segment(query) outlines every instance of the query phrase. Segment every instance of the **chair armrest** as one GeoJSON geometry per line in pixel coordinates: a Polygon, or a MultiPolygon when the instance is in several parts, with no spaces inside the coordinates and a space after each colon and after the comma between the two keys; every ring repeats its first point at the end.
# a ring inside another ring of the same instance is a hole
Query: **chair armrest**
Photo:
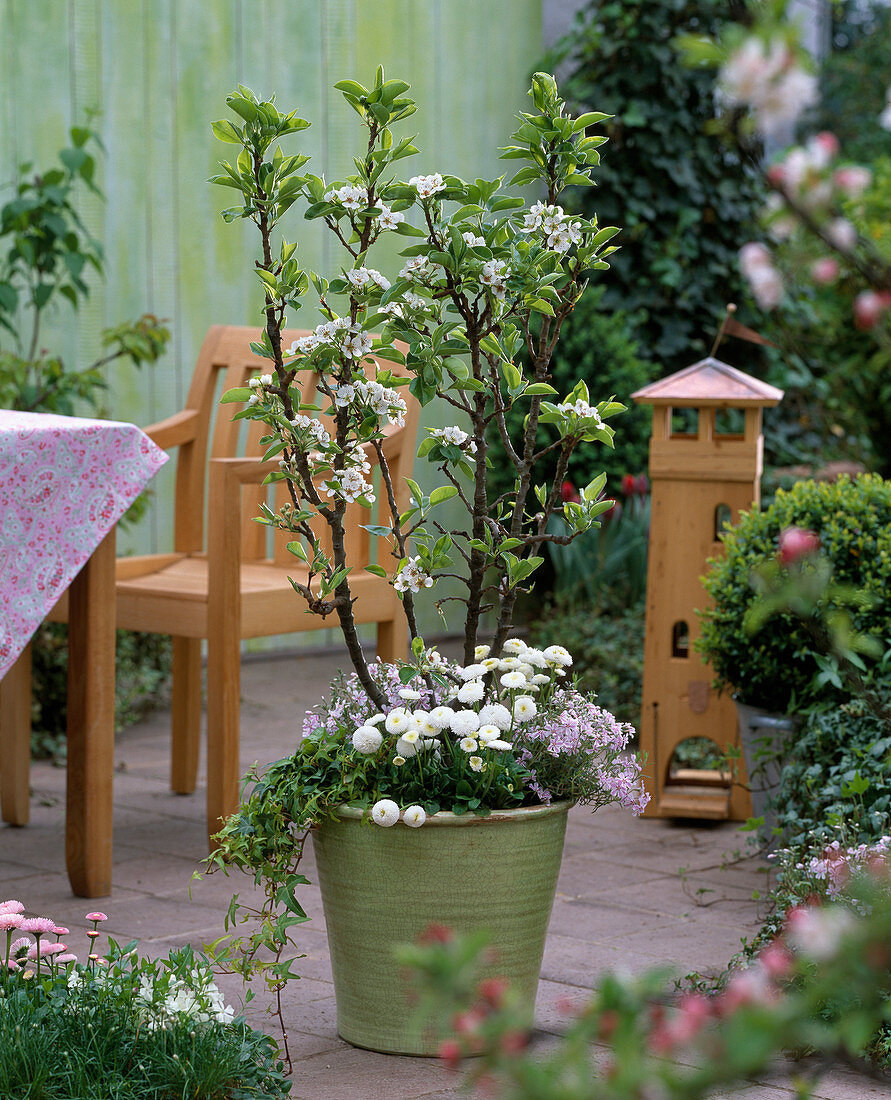
{"type": "Polygon", "coordinates": [[[211,459],[209,465],[212,480],[215,472],[229,483],[233,481],[242,484],[261,484],[267,475],[278,470],[278,464],[273,461],[264,461],[258,458],[228,457],[211,459]]]}
{"type": "Polygon", "coordinates": [[[162,449],[167,449],[193,441],[196,435],[196,426],[200,415],[197,409],[185,409],[155,424],[143,429],[146,435],[162,449]]]}

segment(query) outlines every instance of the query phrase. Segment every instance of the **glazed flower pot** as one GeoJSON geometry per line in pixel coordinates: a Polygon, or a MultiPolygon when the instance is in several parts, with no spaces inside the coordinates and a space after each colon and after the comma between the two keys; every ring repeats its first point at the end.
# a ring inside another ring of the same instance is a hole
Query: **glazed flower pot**
{"type": "Polygon", "coordinates": [[[762,709],[735,701],[739,719],[740,741],[743,753],[752,805],[752,817],[763,817],[766,828],[772,829],[776,824],[776,816],[771,803],[779,791],[782,763],[786,741],[796,728],[796,720],[791,716],[774,714],[762,709]]]}
{"type": "Polygon", "coordinates": [[[499,957],[488,973],[508,978],[528,1010],[531,1023],[546,934],[557,882],[570,802],[495,812],[486,817],[441,812],[429,818],[421,828],[409,828],[401,822],[387,829],[362,820],[362,811],[344,806],[337,821],[326,822],[312,833],[327,927],[336,998],[339,1035],[352,1045],[386,1053],[435,1055],[440,1037],[426,1033],[411,1001],[409,981],[393,954],[396,946],[414,942],[434,922],[460,932],[487,929],[499,957]]]}

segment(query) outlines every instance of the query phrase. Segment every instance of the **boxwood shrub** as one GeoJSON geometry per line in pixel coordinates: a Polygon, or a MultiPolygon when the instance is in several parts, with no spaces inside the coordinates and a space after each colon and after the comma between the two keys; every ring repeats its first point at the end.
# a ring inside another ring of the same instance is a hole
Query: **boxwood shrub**
{"type": "Polygon", "coordinates": [[[802,623],[789,615],[777,617],[751,638],[743,627],[744,616],[756,597],[749,580],[754,566],[775,556],[779,533],[794,524],[818,532],[824,550],[833,563],[835,581],[862,589],[873,601],[867,608],[854,612],[854,627],[876,637],[885,646],[891,638],[891,483],[874,474],[864,474],[853,480],[844,475],[834,482],[800,481],[787,491],[779,490],[769,507],[741,514],[740,522],[724,534],[724,555],[711,561],[703,584],[715,607],[699,612],[701,634],[695,645],[713,667],[719,688],[731,691],[742,702],[783,713],[806,695],[817,668],[811,641],[802,623]]]}

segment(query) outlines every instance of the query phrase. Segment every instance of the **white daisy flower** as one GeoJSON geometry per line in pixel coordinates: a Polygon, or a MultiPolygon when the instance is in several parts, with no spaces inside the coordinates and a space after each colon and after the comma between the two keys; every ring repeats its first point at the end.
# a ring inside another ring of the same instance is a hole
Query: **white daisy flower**
{"type": "Polygon", "coordinates": [[[485,688],[481,681],[477,680],[473,680],[462,685],[457,694],[457,699],[463,703],[473,703],[482,700],[485,693],[485,688]]]}
{"type": "Polygon", "coordinates": [[[491,725],[482,725],[477,732],[477,736],[480,742],[484,744],[499,738],[502,732],[497,726],[491,725]]]}
{"type": "Polygon", "coordinates": [[[404,708],[397,708],[388,714],[385,721],[385,727],[388,733],[400,735],[405,732],[411,727],[408,715],[404,708]]]}
{"type": "Polygon", "coordinates": [[[438,749],[441,743],[437,738],[424,738],[420,743],[420,748],[426,751],[432,749],[438,749]]]}
{"type": "Polygon", "coordinates": [[[393,801],[389,799],[381,799],[374,804],[371,813],[372,818],[375,823],[383,827],[389,827],[396,824],[399,819],[400,813],[398,805],[393,801]]]}
{"type": "Polygon", "coordinates": [[[479,746],[476,739],[468,736],[463,738],[459,743],[460,749],[466,753],[476,752],[479,746]]]}
{"type": "Polygon", "coordinates": [[[509,689],[523,688],[527,686],[527,681],[525,676],[520,671],[508,671],[500,679],[501,684],[505,687],[509,689]]]}
{"type": "Polygon", "coordinates": [[[547,660],[541,650],[531,648],[527,648],[523,654],[523,660],[534,667],[542,669],[547,667],[547,660]]]}
{"type": "Polygon", "coordinates": [[[383,739],[381,734],[374,726],[368,725],[364,725],[356,730],[352,736],[352,744],[355,749],[361,753],[366,754],[370,754],[375,752],[379,749],[383,739]]]}
{"type": "Polygon", "coordinates": [[[455,734],[461,737],[466,737],[478,730],[481,723],[479,717],[475,712],[467,710],[462,710],[454,713],[451,723],[451,728],[455,734]]]}
{"type": "Polygon", "coordinates": [[[546,675],[541,674],[537,674],[533,676],[531,681],[532,685],[538,686],[546,684],[550,681],[550,677],[546,675]]]}
{"type": "Polygon", "coordinates": [[[487,658],[481,662],[485,671],[492,671],[498,669],[501,663],[498,658],[487,658]]]}
{"type": "Polygon", "coordinates": [[[486,645],[479,645],[475,647],[474,654],[475,660],[480,661],[487,657],[490,652],[490,646],[486,645]]]}
{"type": "Polygon", "coordinates": [[[500,739],[493,739],[487,743],[485,747],[490,749],[502,751],[509,751],[513,749],[513,744],[500,739]]]}
{"type": "Polygon", "coordinates": [[[398,695],[403,699],[409,701],[417,701],[421,699],[422,695],[419,691],[407,687],[399,690],[398,695]]]}
{"type": "Polygon", "coordinates": [[[543,652],[544,657],[550,662],[554,663],[562,667],[567,667],[571,666],[573,662],[573,658],[563,646],[558,645],[554,645],[545,649],[543,652]]]}
{"type": "Polygon", "coordinates": [[[455,670],[460,679],[467,681],[476,679],[483,675],[486,670],[482,664],[477,663],[462,667],[459,667],[455,670]]]}
{"type": "Polygon", "coordinates": [[[406,742],[410,744],[416,744],[420,737],[420,735],[417,729],[411,729],[403,734],[400,739],[402,742],[406,742]]]}
{"type": "Polygon", "coordinates": [[[440,731],[442,727],[435,723],[428,715],[419,721],[419,732],[426,737],[435,737],[440,731]]]}
{"type": "Polygon", "coordinates": [[[401,737],[397,740],[395,748],[398,755],[407,759],[411,758],[417,755],[417,748],[415,743],[407,740],[405,737],[401,737]]]}
{"type": "Polygon", "coordinates": [[[402,756],[398,755],[393,758],[392,762],[395,767],[401,767],[406,763],[406,759],[402,756]]]}
{"type": "Polygon", "coordinates": [[[513,638],[506,640],[503,646],[503,651],[506,653],[516,655],[522,653],[527,647],[525,642],[517,638],[513,638]]]}
{"type": "Polygon", "coordinates": [[[451,708],[446,706],[439,706],[430,712],[427,720],[437,728],[437,730],[441,730],[450,726],[455,715],[455,711],[451,708]]]}
{"type": "Polygon", "coordinates": [[[413,805],[406,808],[403,812],[402,819],[405,824],[410,827],[415,828],[421,827],[426,822],[426,811],[419,805],[413,805]]]}
{"type": "Polygon", "coordinates": [[[538,707],[533,699],[531,695],[518,695],[514,701],[514,716],[518,722],[530,722],[538,713],[538,707]]]}
{"type": "Polygon", "coordinates": [[[386,719],[386,714],[380,712],[365,721],[364,725],[369,726],[377,726],[386,719]]]}
{"type": "Polygon", "coordinates": [[[495,726],[500,730],[505,731],[511,728],[512,722],[512,717],[508,708],[501,704],[497,703],[491,703],[480,709],[479,716],[481,722],[485,725],[495,726]]]}
{"type": "Polygon", "coordinates": [[[475,772],[482,772],[485,768],[485,762],[480,756],[471,756],[468,762],[470,769],[475,772]]]}
{"type": "Polygon", "coordinates": [[[504,671],[514,670],[518,668],[522,662],[515,656],[505,657],[499,660],[499,668],[504,671]]]}

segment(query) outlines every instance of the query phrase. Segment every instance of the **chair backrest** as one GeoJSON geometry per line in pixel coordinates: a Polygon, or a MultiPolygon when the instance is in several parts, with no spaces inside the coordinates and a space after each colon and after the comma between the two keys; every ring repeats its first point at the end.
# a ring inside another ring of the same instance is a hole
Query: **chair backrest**
{"type": "MultiPolygon", "coordinates": [[[[270,371],[270,362],[251,351],[250,342],[260,340],[260,331],[249,326],[211,326],[201,347],[186,402],[188,409],[198,412],[194,440],[180,447],[176,478],[175,551],[193,553],[204,550],[205,524],[206,498],[208,459],[263,456],[264,450],[259,441],[269,430],[258,422],[231,419],[242,406],[238,404],[219,405],[219,397],[229,389],[247,386],[250,377],[270,371]]],[[[242,536],[241,542],[242,560],[273,560],[280,564],[294,564],[294,558],[286,551],[286,538],[269,538],[269,528],[255,522],[261,500],[278,507],[288,498],[285,483],[279,481],[271,491],[269,486],[247,486],[243,495],[242,536]]],[[[418,402],[402,386],[400,393],[408,404],[404,427],[389,426],[386,430],[389,466],[400,512],[408,506],[408,491],[403,479],[411,475],[419,415],[418,402]]],[[[369,535],[361,525],[380,523],[389,526],[389,512],[385,505],[383,485],[378,487],[377,501],[371,512],[357,504],[348,505],[346,523],[348,561],[358,564],[369,563],[369,535]]],[[[317,376],[301,374],[303,402],[313,401],[316,392],[317,376]]],[[[296,338],[307,335],[305,330],[287,329],[282,332],[283,347],[289,347],[296,338]]],[[[313,527],[324,545],[328,546],[327,524],[317,520],[313,527]]],[[[407,376],[406,367],[389,361],[375,360],[398,375],[407,376]]]]}

